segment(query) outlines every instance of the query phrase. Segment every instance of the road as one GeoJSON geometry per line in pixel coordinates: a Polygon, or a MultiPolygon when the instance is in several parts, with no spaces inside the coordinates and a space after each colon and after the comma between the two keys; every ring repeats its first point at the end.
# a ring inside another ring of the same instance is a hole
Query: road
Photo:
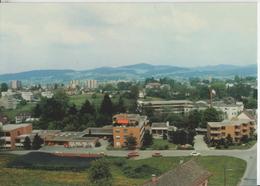
{"type": "MultiPolygon", "coordinates": [[[[247,163],[247,167],[244,175],[242,179],[241,180],[240,186],[256,186],[257,184],[256,180],[257,174],[256,175],[257,169],[257,144],[255,144],[251,149],[245,150],[197,150],[197,152],[201,153],[202,156],[227,156],[236,157],[245,160],[247,163]]],[[[107,150],[103,148],[88,149],[80,148],[75,148],[67,149],[63,147],[43,147],[42,149],[37,152],[60,152],[89,153],[93,153],[104,152],[105,154],[109,156],[126,157],[129,151],[121,150],[107,150]]],[[[159,152],[161,153],[164,156],[168,157],[183,156],[190,156],[191,151],[193,150],[163,150],[159,152]]],[[[159,151],[153,150],[139,150],[140,157],[139,155],[138,159],[141,159],[150,158],[154,152],[158,152],[159,151]]],[[[17,154],[25,154],[31,151],[11,151],[12,153],[17,154]]]]}

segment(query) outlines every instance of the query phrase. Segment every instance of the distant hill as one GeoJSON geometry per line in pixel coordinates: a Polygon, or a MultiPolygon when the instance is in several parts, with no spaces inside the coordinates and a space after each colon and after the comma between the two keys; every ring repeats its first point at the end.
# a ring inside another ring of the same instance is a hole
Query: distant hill
{"type": "Polygon", "coordinates": [[[244,76],[257,76],[257,64],[250,65],[244,66],[226,65],[222,64],[213,66],[204,66],[192,68],[187,68],[168,65],[154,65],[143,63],[131,65],[116,67],[103,67],[87,70],[78,71],[72,70],[36,70],[24,72],[10,74],[6,74],[0,75],[0,82],[7,82],[16,79],[28,82],[39,82],[43,83],[63,82],[67,82],[74,79],[86,79],[109,80],[139,80],[144,79],[148,77],[153,77],[157,78],[162,77],[182,78],[197,77],[207,77],[209,76],[219,78],[223,78],[234,77],[235,75],[244,76]]]}

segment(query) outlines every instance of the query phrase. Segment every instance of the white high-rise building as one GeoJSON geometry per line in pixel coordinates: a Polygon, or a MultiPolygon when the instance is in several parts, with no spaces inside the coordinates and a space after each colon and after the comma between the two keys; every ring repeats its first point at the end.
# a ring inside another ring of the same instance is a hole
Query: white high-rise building
{"type": "Polygon", "coordinates": [[[22,84],[21,81],[17,80],[12,80],[10,83],[10,88],[12,89],[16,89],[14,90],[18,89],[21,89],[22,88],[22,84]]]}
{"type": "Polygon", "coordinates": [[[97,84],[97,80],[86,80],[85,84],[86,88],[91,89],[96,89],[98,85],[97,84]]]}

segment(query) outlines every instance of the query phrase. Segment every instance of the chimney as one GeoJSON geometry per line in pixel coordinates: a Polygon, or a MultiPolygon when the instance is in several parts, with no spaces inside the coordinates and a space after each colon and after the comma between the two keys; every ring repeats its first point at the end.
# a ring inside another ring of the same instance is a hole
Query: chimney
{"type": "Polygon", "coordinates": [[[151,181],[152,179],[152,184],[156,185],[154,184],[156,184],[158,180],[156,175],[154,174],[152,174],[152,178],[151,181]]]}

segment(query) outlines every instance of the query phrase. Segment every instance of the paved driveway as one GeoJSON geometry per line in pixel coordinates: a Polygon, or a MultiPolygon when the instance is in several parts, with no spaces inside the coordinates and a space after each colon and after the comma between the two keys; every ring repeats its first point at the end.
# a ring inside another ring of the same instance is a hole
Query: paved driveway
{"type": "Polygon", "coordinates": [[[204,135],[196,135],[194,141],[194,147],[196,151],[205,150],[209,150],[209,149],[206,143],[205,144],[203,137],[204,139],[204,135]]]}

